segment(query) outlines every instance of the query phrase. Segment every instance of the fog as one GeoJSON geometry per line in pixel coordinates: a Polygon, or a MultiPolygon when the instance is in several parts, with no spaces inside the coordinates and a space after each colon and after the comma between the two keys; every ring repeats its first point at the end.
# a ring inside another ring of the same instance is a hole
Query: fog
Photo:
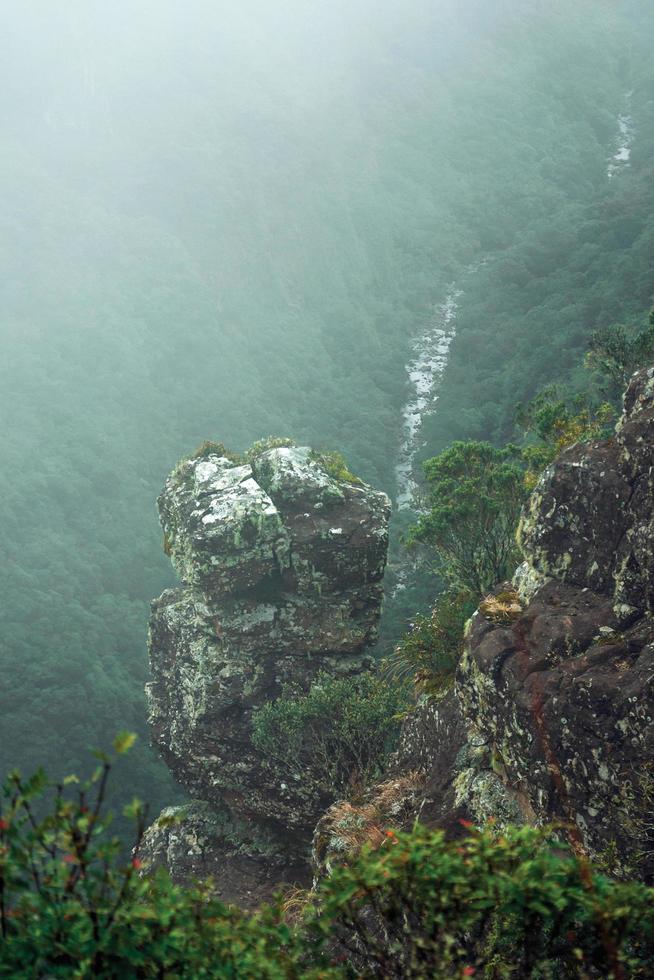
{"type": "MultiPolygon", "coordinates": [[[[572,369],[592,324],[553,302],[571,288],[554,280],[567,263],[568,234],[606,186],[606,170],[626,90],[636,87],[647,12],[642,4],[562,3],[403,0],[281,3],[160,0],[116,3],[44,0],[4,6],[0,56],[2,172],[0,375],[3,552],[0,645],[5,670],[0,703],[2,765],[84,768],[87,746],[104,743],[121,727],[142,733],[124,784],[137,777],[150,796],[168,802],[175,792],[147,744],[143,695],[147,602],[173,580],[161,547],[154,500],[170,467],[207,437],[241,448],[270,432],[342,451],[356,472],[393,495],[409,381],[405,366],[454,282],[466,290],[438,414],[426,422],[418,455],[427,456],[453,438],[506,436],[514,402],[561,366],[572,369]],[[558,343],[539,349],[545,313],[553,309],[558,343]],[[552,290],[516,297],[523,276],[552,290]],[[511,339],[527,323],[517,351],[511,339]]],[[[609,286],[594,315],[610,319],[624,298],[609,286]]],[[[634,314],[644,303],[642,286],[633,286],[634,314]]],[[[412,612],[408,598],[396,622],[412,612]]]]}

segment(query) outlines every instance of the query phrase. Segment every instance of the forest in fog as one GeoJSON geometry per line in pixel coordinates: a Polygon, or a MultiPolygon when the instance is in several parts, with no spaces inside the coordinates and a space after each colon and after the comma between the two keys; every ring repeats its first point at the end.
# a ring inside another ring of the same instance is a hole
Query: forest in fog
{"type": "MultiPolygon", "coordinates": [[[[240,450],[270,433],[344,455],[353,471],[394,498],[412,346],[455,284],[460,291],[454,335],[435,413],[425,420],[417,463],[459,439],[487,439],[499,445],[515,436],[515,408],[549,383],[590,384],[581,361],[595,330],[618,323],[642,325],[654,300],[654,70],[651,59],[654,7],[644,0],[426,0],[301,3],[187,1],[26,0],[5,11],[0,41],[1,193],[0,521],[3,559],[0,568],[0,769],[46,767],[53,775],[86,768],[88,747],[105,746],[123,728],[141,736],[114,782],[119,802],[139,792],[157,811],[180,793],[149,743],[143,690],[148,674],[145,637],[149,602],[174,580],[163,546],[154,502],[171,467],[207,438],[240,450]],[[630,117],[629,158],[614,166],[623,115],[630,117]]],[[[430,580],[387,603],[388,637],[395,636],[438,586],[430,580]]],[[[407,518],[401,512],[393,524],[395,564],[407,518]]]]}

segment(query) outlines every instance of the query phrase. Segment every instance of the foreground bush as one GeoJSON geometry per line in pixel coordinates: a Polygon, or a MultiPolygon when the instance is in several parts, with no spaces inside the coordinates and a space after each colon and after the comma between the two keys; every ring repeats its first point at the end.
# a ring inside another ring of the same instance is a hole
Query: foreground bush
{"type": "MultiPolygon", "coordinates": [[[[283,978],[299,976],[299,948],[276,908],[265,909],[258,915],[246,915],[215,900],[206,885],[187,889],[174,886],[163,871],[145,879],[140,873],[141,863],[137,856],[125,864],[120,861],[122,843],[108,833],[110,820],[102,812],[111,761],[101,756],[101,763],[86,784],[73,777],[49,788],[42,773],[24,782],[16,772],[9,775],[3,787],[0,817],[0,976],[15,978],[113,978],[186,977],[190,978],[239,977],[283,978]],[[43,817],[45,796],[49,796],[49,809],[43,817]]],[[[135,823],[135,854],[146,823],[146,810],[136,800],[126,811],[135,823]]],[[[119,754],[128,749],[132,736],[121,736],[115,744],[119,754]]]]}
{"type": "MultiPolygon", "coordinates": [[[[294,900],[293,925],[285,921],[279,905],[249,915],[217,902],[206,885],[186,889],[173,885],[163,872],[142,878],[138,857],[122,866],[118,842],[110,838],[102,807],[111,762],[104,758],[90,781],[53,787],[48,813],[37,817],[47,785],[41,774],[26,782],[12,773],[4,784],[0,826],[0,976],[16,978],[283,978],[412,977],[554,978],[644,978],[654,976],[654,890],[637,883],[617,883],[596,873],[560,845],[548,843],[546,831],[522,827],[499,836],[474,831],[462,842],[446,842],[441,834],[419,826],[410,834],[389,833],[378,850],[367,849],[322,882],[316,893],[294,900]]],[[[145,820],[144,809],[136,802],[131,808],[138,846],[145,820]]]]}
{"type": "Polygon", "coordinates": [[[516,827],[502,836],[474,832],[462,842],[446,842],[442,834],[419,826],[409,834],[389,834],[386,846],[374,853],[364,850],[351,865],[337,868],[321,888],[311,928],[338,939],[356,970],[348,975],[412,978],[477,976],[497,980],[508,978],[642,978],[654,976],[654,890],[637,883],[616,883],[593,872],[587,862],[577,859],[561,845],[548,842],[548,831],[516,827]]]}

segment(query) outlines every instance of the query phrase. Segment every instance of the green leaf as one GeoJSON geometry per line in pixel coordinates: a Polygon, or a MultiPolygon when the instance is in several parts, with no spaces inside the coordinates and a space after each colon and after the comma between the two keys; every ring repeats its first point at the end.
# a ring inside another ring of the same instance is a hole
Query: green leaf
{"type": "Polygon", "coordinates": [[[115,738],[113,742],[114,750],[120,755],[124,754],[129,751],[134,744],[137,738],[137,734],[127,731],[121,731],[115,738]]]}

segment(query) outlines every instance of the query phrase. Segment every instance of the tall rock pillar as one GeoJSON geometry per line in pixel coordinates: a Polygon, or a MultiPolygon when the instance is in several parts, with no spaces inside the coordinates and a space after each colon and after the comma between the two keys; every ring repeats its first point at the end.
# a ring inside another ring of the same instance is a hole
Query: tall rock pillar
{"type": "Polygon", "coordinates": [[[290,686],[306,692],[318,674],[343,677],[358,674],[371,665],[365,651],[375,639],[381,603],[390,505],[386,495],[361,483],[306,447],[280,446],[236,458],[215,447],[179,464],[167,481],[158,502],[166,550],[183,584],[153,602],[148,639],[152,680],[147,689],[153,739],[172,772],[196,802],[164,814],[148,833],[144,852],[151,863],[166,863],[177,879],[213,874],[223,898],[253,905],[281,881],[307,876],[306,858],[313,828],[327,801],[310,773],[284,772],[252,742],[252,713],[290,686]]]}

